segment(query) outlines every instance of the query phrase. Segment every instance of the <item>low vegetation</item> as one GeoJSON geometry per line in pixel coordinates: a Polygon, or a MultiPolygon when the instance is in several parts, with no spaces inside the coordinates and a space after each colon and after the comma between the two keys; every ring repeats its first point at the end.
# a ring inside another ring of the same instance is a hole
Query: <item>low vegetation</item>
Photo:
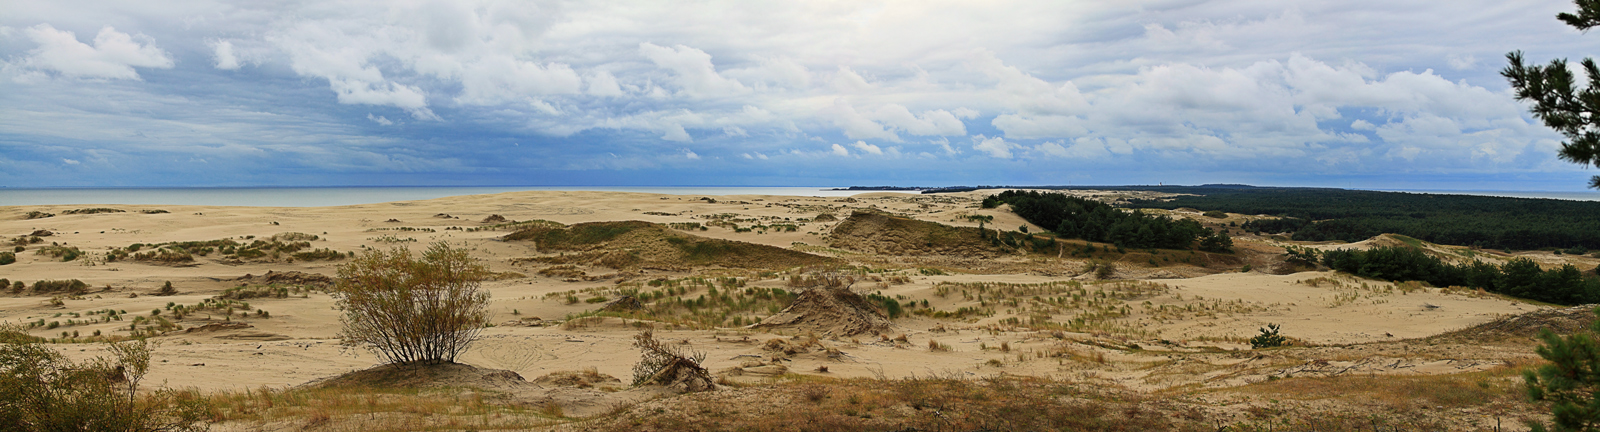
{"type": "MultiPolygon", "coordinates": [[[[549,255],[521,259],[558,266],[585,265],[624,270],[647,268],[675,270],[696,266],[716,266],[747,269],[784,269],[813,265],[837,264],[838,260],[787,249],[751,243],[700,237],[658,224],[638,221],[580,223],[569,226],[543,225],[523,229],[503,237],[506,241],[529,241],[540,251],[549,255]]],[[[565,277],[577,279],[583,276],[578,268],[552,268],[545,270],[562,272],[565,277]]]]}
{"type": "Polygon", "coordinates": [[[1462,264],[1450,264],[1418,248],[1409,246],[1383,246],[1364,251],[1344,249],[1322,252],[1320,261],[1330,268],[1362,276],[1392,281],[1422,281],[1436,287],[1458,286],[1483,289],[1490,292],[1551,303],[1569,305],[1600,302],[1600,277],[1585,274],[1574,266],[1567,264],[1553,270],[1545,270],[1529,258],[1514,258],[1500,265],[1475,260],[1462,264]]]}
{"type": "MultiPolygon", "coordinates": [[[[101,358],[73,363],[54,350],[29,339],[10,336],[0,347],[0,424],[7,425],[5,430],[32,431],[101,430],[142,431],[201,431],[208,426],[209,403],[195,392],[163,389],[141,394],[139,389],[140,382],[149,369],[151,353],[149,345],[143,341],[115,343],[108,346],[112,359],[101,358]]],[[[4,334],[15,335],[17,330],[6,329],[4,334]]]]}
{"type": "Polygon", "coordinates": [[[178,264],[194,262],[197,255],[202,257],[217,253],[224,260],[276,262],[281,260],[322,261],[345,259],[354,253],[344,253],[325,248],[313,248],[311,241],[321,240],[319,236],[301,233],[282,233],[263,239],[257,239],[253,236],[246,236],[241,239],[224,239],[204,241],[171,242],[150,244],[135,243],[123,248],[115,248],[105,254],[107,262],[126,261],[168,264],[178,264]]]}
{"type": "Polygon", "coordinates": [[[1196,240],[1206,240],[1200,245],[1204,250],[1222,252],[1231,251],[1231,240],[1222,232],[1212,232],[1193,220],[1185,219],[1175,220],[1165,216],[1151,216],[1141,212],[1125,212],[1102,202],[1055,193],[1009,190],[985,199],[982,204],[986,209],[1009,203],[1013,212],[1031,223],[1051,229],[1056,235],[1066,238],[1077,238],[1131,248],[1189,249],[1195,247],[1196,240]]]}

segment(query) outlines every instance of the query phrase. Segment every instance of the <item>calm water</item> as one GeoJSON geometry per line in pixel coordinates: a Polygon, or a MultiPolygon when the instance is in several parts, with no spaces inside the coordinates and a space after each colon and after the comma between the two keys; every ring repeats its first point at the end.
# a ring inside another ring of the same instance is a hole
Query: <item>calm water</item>
{"type": "MultiPolygon", "coordinates": [[[[100,204],[147,205],[201,205],[311,207],[347,205],[430,199],[453,196],[523,191],[606,191],[654,193],[680,195],[734,195],[849,196],[870,191],[835,191],[824,187],[611,187],[558,186],[554,187],[324,187],[216,188],[0,188],[0,206],[25,205],[81,205],[100,204]]],[[[1404,190],[1400,192],[1600,201],[1600,192],[1467,191],[1404,190]]]]}
{"type": "Polygon", "coordinates": [[[290,188],[56,188],[36,189],[0,188],[0,206],[61,204],[186,205],[317,207],[432,199],[441,197],[523,191],[603,191],[638,192],[683,195],[729,195],[752,194],[807,196],[847,196],[863,193],[859,191],[832,191],[827,187],[598,187],[562,186],[558,187],[312,187],[290,188]]]}

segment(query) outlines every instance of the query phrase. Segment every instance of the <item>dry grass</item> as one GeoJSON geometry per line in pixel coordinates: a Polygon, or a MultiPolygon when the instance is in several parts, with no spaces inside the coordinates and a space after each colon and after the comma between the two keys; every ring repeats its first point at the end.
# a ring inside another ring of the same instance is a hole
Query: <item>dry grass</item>
{"type": "Polygon", "coordinates": [[[210,396],[212,421],[224,424],[292,424],[294,429],[374,432],[387,431],[455,430],[523,430],[567,422],[536,408],[525,408],[499,401],[494,394],[475,389],[459,388],[431,388],[426,390],[399,388],[345,386],[331,388],[274,390],[263,388],[253,391],[219,393],[210,396]]]}
{"type": "Polygon", "coordinates": [[[1268,396],[1274,399],[1315,400],[1328,399],[1362,400],[1396,411],[1448,408],[1454,409],[1487,406],[1506,406],[1520,404],[1523,396],[1520,375],[1525,365],[1508,364],[1491,370],[1449,375],[1366,375],[1309,378],[1294,378],[1274,379],[1248,386],[1227,390],[1232,393],[1244,393],[1268,396]]]}

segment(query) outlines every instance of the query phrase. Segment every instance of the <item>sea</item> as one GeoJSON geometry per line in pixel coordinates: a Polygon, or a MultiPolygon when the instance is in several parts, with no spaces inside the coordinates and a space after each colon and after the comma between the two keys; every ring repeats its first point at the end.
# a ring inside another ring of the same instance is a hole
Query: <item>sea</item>
{"type": "MultiPolygon", "coordinates": [[[[162,188],[0,188],[0,206],[35,205],[199,205],[222,206],[316,207],[433,199],[444,197],[522,191],[603,191],[652,193],[678,195],[771,195],[841,197],[880,191],[838,190],[844,188],[827,186],[809,187],[658,186],[527,186],[439,187],[415,186],[411,187],[196,187],[162,188]]],[[[1420,190],[1385,190],[1392,192],[1469,195],[1592,201],[1600,201],[1600,192],[1420,190]]]]}
{"type": "Polygon", "coordinates": [[[873,191],[831,190],[835,187],[707,187],[685,186],[676,187],[616,186],[482,187],[197,187],[175,188],[0,188],[0,206],[35,205],[196,205],[219,206],[320,207],[432,199],[453,196],[487,194],[522,191],[603,191],[652,193],[678,195],[777,195],[831,197],[844,197],[873,191]]]}

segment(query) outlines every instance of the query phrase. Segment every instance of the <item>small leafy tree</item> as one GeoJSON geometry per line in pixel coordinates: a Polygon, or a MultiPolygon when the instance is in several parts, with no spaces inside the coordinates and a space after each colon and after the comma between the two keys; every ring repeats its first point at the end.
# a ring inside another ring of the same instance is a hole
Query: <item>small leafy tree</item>
{"type": "Polygon", "coordinates": [[[1269,323],[1267,327],[1259,329],[1261,333],[1250,340],[1252,349],[1270,348],[1283,346],[1287,344],[1287,338],[1279,334],[1280,327],[1276,324],[1269,323]]]}
{"type": "Polygon", "coordinates": [[[479,291],[479,282],[489,274],[488,269],[469,256],[465,250],[451,248],[444,242],[434,243],[419,259],[414,259],[410,251],[403,248],[367,251],[339,268],[333,295],[344,312],[342,337],[346,342],[369,348],[386,363],[450,363],[470,346],[488,321],[488,293],[479,291]]]}
{"type": "MultiPolygon", "coordinates": [[[[1550,431],[1600,431],[1600,344],[1596,343],[1595,332],[1600,332],[1600,321],[1592,325],[1590,330],[1562,337],[1547,329],[1540,330],[1539,338],[1545,343],[1535,351],[1551,363],[1524,371],[1526,391],[1531,399],[1550,403],[1553,417],[1550,431]]],[[[1542,423],[1529,423],[1533,431],[1545,431],[1547,426],[1542,423]]],[[[1600,315],[1600,307],[1595,312],[1600,315]]]]}

